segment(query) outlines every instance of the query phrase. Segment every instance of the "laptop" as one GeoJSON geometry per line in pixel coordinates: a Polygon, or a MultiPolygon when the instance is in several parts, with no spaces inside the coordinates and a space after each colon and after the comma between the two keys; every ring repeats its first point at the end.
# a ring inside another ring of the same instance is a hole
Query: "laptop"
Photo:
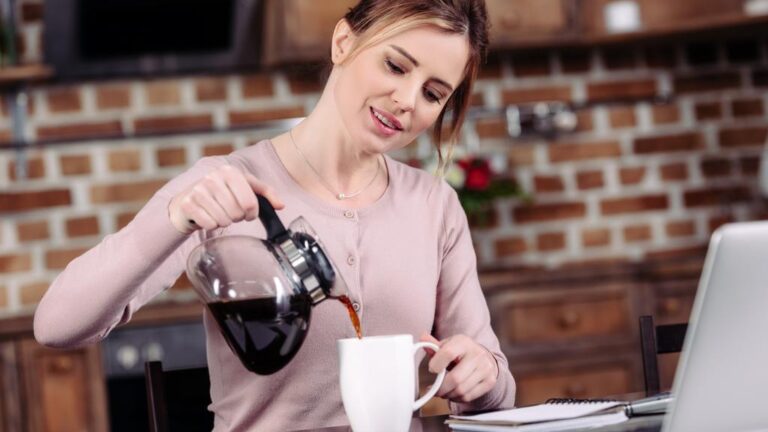
{"type": "Polygon", "coordinates": [[[768,222],[744,222],[724,225],[713,233],[710,243],[689,323],[688,329],[672,389],[674,397],[662,426],[662,432],[753,431],[768,431],[768,222]]]}

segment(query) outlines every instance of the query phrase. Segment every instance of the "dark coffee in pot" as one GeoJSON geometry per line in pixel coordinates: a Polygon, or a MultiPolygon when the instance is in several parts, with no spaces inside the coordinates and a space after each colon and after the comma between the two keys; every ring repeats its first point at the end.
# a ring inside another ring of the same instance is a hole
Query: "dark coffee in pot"
{"type": "Polygon", "coordinates": [[[311,297],[307,294],[297,294],[281,299],[271,297],[243,300],[215,302],[206,304],[217,322],[226,341],[247,369],[258,374],[267,375],[276,372],[286,365],[293,358],[300,348],[309,328],[309,320],[312,303],[311,297]]]}

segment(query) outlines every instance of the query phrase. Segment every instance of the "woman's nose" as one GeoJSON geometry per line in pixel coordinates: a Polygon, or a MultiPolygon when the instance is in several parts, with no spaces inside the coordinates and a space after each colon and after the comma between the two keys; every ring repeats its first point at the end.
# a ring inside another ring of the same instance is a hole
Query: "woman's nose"
{"type": "Polygon", "coordinates": [[[416,99],[418,96],[418,89],[416,86],[412,86],[402,86],[395,90],[392,95],[392,98],[396,105],[398,109],[404,112],[409,112],[413,111],[416,103],[416,99]]]}

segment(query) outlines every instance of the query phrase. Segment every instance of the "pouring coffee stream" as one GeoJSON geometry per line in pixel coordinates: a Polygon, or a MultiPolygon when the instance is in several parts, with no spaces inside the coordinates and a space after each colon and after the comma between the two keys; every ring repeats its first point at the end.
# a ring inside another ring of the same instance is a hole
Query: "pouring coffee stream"
{"type": "Polygon", "coordinates": [[[347,295],[347,287],[331,261],[315,232],[303,217],[296,218],[286,229],[267,199],[257,194],[259,206],[259,219],[266,229],[267,239],[241,235],[225,235],[204,241],[191,252],[187,261],[187,274],[196,291],[210,311],[229,346],[247,369],[258,374],[272,374],[287,365],[299,350],[309,329],[312,308],[327,298],[337,299],[346,305],[358,338],[362,336],[358,317],[347,295]]]}
{"type": "Polygon", "coordinates": [[[344,304],[346,308],[358,339],[362,339],[362,330],[359,318],[350,299],[345,295],[343,295],[337,298],[344,304]]]}

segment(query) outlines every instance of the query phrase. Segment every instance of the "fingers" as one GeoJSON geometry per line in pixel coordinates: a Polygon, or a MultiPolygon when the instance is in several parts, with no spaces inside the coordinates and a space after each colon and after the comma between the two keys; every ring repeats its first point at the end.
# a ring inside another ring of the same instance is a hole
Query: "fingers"
{"type": "Polygon", "coordinates": [[[451,371],[447,374],[439,391],[438,392],[438,396],[446,397],[460,389],[460,392],[467,391],[479,381],[469,382],[470,377],[474,374],[477,366],[476,355],[469,354],[462,358],[451,371]]]}
{"type": "MultiPolygon", "coordinates": [[[[466,336],[459,335],[446,339],[439,343],[440,349],[432,358],[429,363],[429,368],[431,372],[439,371],[445,368],[449,369],[439,390],[437,396],[460,402],[468,402],[477,398],[491,390],[497,381],[496,360],[489,351],[466,336]],[[454,367],[450,368],[453,363],[454,367]]],[[[422,335],[421,340],[429,340],[426,336],[422,335]]]]}
{"type": "Polygon", "coordinates": [[[480,374],[473,374],[471,378],[472,384],[467,384],[466,389],[458,389],[445,396],[446,399],[459,402],[470,402],[489,392],[496,383],[480,377],[480,374]]]}
{"type": "Polygon", "coordinates": [[[495,380],[491,381],[484,379],[478,383],[468,392],[460,396],[458,395],[453,398],[455,400],[459,400],[463,402],[470,402],[489,392],[493,388],[495,384],[495,380]]]}
{"type": "Polygon", "coordinates": [[[173,225],[180,231],[184,233],[190,233],[198,228],[209,229],[224,227],[243,220],[252,220],[258,217],[258,202],[255,194],[262,194],[269,200],[276,209],[283,209],[284,205],[272,188],[262,182],[252,175],[230,165],[225,165],[210,172],[202,179],[172,199],[169,205],[169,217],[173,225]]]}
{"type": "Polygon", "coordinates": [[[267,185],[254,176],[248,173],[245,173],[245,178],[248,182],[251,188],[254,192],[263,196],[270,202],[275,209],[280,209],[284,208],[284,203],[278,198],[276,193],[273,188],[267,185]]]}
{"type": "MultiPolygon", "coordinates": [[[[431,335],[427,333],[424,333],[420,336],[419,341],[422,342],[428,342],[433,343],[439,347],[440,345],[440,341],[431,335]]],[[[430,348],[426,347],[423,349],[426,351],[430,358],[434,356],[435,352],[435,351],[430,348]]]]}
{"type": "MultiPolygon", "coordinates": [[[[464,402],[468,402],[488,392],[494,386],[496,381],[491,372],[491,368],[486,362],[476,361],[473,365],[471,372],[464,374],[463,378],[457,377],[453,389],[446,393],[444,397],[448,399],[464,402]]],[[[453,380],[450,384],[454,384],[453,380]]]]}
{"type": "Polygon", "coordinates": [[[258,202],[255,195],[250,186],[246,177],[235,170],[227,170],[223,173],[224,179],[224,183],[235,200],[239,210],[243,213],[242,218],[246,220],[252,220],[258,217],[258,202]]]}
{"type": "Polygon", "coordinates": [[[446,339],[443,341],[438,343],[440,349],[432,358],[429,363],[429,368],[430,372],[435,373],[448,368],[454,362],[460,360],[466,349],[461,338],[457,336],[446,339]]]}
{"type": "Polygon", "coordinates": [[[184,212],[187,216],[187,223],[191,226],[187,229],[191,231],[201,228],[208,230],[215,229],[218,225],[217,221],[203,208],[192,201],[191,196],[184,212]]]}
{"type": "Polygon", "coordinates": [[[217,226],[222,227],[230,225],[233,221],[220,202],[225,200],[224,196],[216,199],[214,194],[202,187],[191,196],[191,201],[205,212],[216,222],[217,226]]]}

